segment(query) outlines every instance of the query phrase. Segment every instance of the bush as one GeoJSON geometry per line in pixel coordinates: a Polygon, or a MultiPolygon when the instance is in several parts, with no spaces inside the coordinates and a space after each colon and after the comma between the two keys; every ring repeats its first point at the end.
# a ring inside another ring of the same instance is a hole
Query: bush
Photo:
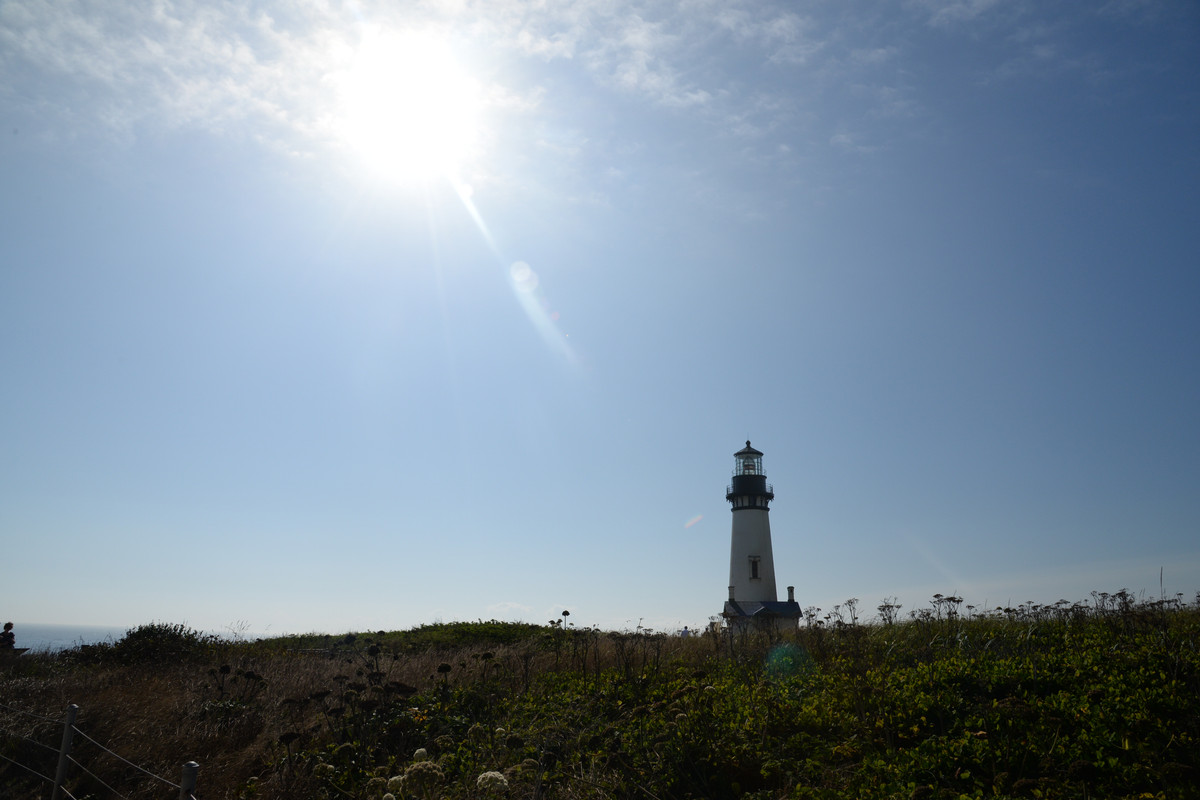
{"type": "Polygon", "coordinates": [[[198,632],[185,625],[155,622],[142,625],[127,631],[124,637],[108,648],[107,660],[124,665],[167,662],[200,662],[213,652],[220,640],[216,635],[198,632]]]}

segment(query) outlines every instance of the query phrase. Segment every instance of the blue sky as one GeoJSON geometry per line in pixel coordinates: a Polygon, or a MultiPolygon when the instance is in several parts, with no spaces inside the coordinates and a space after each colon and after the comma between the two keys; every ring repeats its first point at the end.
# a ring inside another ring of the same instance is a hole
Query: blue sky
{"type": "Polygon", "coordinates": [[[404,628],[438,620],[494,618],[543,622],[568,608],[577,624],[613,628],[702,626],[726,598],[730,520],[724,493],[736,450],[752,439],[776,492],[772,518],[777,578],[805,607],[897,597],[907,613],[940,591],[981,607],[1128,590],[1150,594],[1200,591],[1200,68],[1200,10],[1190,1],[678,2],[152,3],[2,0],[0,7],[0,523],[5,568],[0,613],[18,621],[118,625],[160,620],[271,633],[404,628]]]}

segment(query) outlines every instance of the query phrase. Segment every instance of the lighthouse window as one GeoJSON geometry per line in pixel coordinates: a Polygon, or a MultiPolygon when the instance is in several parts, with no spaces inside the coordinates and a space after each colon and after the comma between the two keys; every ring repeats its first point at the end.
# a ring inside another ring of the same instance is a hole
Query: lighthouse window
{"type": "Polygon", "coordinates": [[[757,557],[750,557],[750,579],[759,579],[759,563],[760,559],[757,557]]]}

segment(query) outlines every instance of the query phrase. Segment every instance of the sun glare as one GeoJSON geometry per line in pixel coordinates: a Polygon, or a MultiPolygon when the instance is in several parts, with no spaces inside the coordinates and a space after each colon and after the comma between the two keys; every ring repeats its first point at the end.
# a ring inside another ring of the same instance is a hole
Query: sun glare
{"type": "Polygon", "coordinates": [[[339,116],[339,136],[362,158],[367,168],[383,177],[400,181],[425,180],[440,176],[456,177],[477,146],[482,96],[478,85],[456,60],[448,44],[432,35],[411,33],[401,35],[375,33],[365,38],[348,70],[340,78],[341,112],[339,116]]]}

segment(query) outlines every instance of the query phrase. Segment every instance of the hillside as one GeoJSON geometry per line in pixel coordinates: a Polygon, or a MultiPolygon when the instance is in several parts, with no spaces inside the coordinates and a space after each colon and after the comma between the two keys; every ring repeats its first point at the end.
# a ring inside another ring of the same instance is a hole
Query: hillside
{"type": "Polygon", "coordinates": [[[80,739],[67,786],[73,797],[167,797],[163,785],[98,749],[101,743],[148,772],[178,781],[181,763],[200,762],[199,798],[470,798],[957,798],[962,797],[1177,798],[1200,797],[1200,607],[1175,600],[1140,602],[1120,592],[1094,595],[1094,602],[978,611],[942,595],[899,621],[898,608],[881,607],[881,621],[862,624],[854,600],[825,614],[812,608],[797,635],[707,633],[687,640],[648,631],[610,632],[570,627],[568,616],[547,627],[483,621],[334,637],[294,637],[254,642],[222,642],[175,625],[147,624],[113,644],[12,661],[0,673],[4,719],[0,798],[49,797],[48,787],[27,769],[52,776],[64,707],[78,703],[80,739]]]}

